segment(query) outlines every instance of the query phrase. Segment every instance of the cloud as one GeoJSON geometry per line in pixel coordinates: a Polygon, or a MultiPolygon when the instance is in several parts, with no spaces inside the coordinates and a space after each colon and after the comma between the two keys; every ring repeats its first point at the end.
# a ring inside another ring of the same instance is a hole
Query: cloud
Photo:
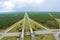
{"type": "Polygon", "coordinates": [[[5,11],[9,11],[22,8],[22,7],[27,6],[27,4],[33,3],[32,2],[32,0],[0,0],[0,12],[3,11],[4,12],[5,11]]]}
{"type": "Polygon", "coordinates": [[[58,0],[0,0],[0,12],[19,11],[19,10],[22,10],[23,11],[23,10],[27,10],[30,11],[28,9],[31,9],[32,10],[33,9],[33,10],[48,10],[48,9],[53,9],[54,10],[54,9],[57,9],[58,10],[60,6],[59,6],[59,1],[58,0]],[[55,4],[54,1],[56,1],[55,4]],[[25,8],[28,8],[28,9],[25,8]],[[57,4],[58,4],[58,5],[57,4]],[[58,6],[58,7],[57,7],[58,6]]]}
{"type": "Polygon", "coordinates": [[[3,4],[6,9],[10,9],[14,8],[14,4],[12,2],[6,1],[5,0],[4,4],[3,4]]]}
{"type": "Polygon", "coordinates": [[[42,4],[47,0],[35,0],[35,3],[38,4],[42,4]]]}
{"type": "Polygon", "coordinates": [[[14,4],[11,2],[7,0],[8,1],[0,1],[0,12],[10,11],[14,8],[14,4]]]}

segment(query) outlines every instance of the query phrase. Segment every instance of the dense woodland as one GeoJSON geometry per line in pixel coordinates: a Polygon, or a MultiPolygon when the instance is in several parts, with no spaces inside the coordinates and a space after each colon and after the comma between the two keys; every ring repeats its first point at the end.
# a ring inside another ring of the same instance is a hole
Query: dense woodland
{"type": "Polygon", "coordinates": [[[29,13],[30,18],[31,18],[39,23],[47,27],[47,28],[50,28],[53,29],[53,28],[58,29],[59,28],[59,25],[57,21],[55,20],[55,17],[60,18],[59,12],[50,12],[53,15],[53,17],[50,17],[49,14],[48,14],[49,12],[31,12],[29,13]],[[54,15],[56,15],[54,16],[54,15]],[[53,14],[52,13],[53,13],[53,14]]]}
{"type": "MultiPolygon", "coordinates": [[[[53,17],[50,17],[48,13],[50,13],[48,12],[28,12],[29,17],[41,24],[49,28],[57,28],[58,29],[59,28],[59,24],[58,23],[54,18],[60,18],[60,12],[51,12],[49,12],[53,15],[53,17]]],[[[4,29],[7,28],[13,24],[20,20],[24,17],[24,12],[12,12],[8,13],[1,13],[0,16],[0,29],[4,29]]]]}
{"type": "Polygon", "coordinates": [[[11,12],[9,13],[0,13],[0,29],[4,29],[7,28],[15,23],[20,20],[24,17],[24,12],[11,12]]]}

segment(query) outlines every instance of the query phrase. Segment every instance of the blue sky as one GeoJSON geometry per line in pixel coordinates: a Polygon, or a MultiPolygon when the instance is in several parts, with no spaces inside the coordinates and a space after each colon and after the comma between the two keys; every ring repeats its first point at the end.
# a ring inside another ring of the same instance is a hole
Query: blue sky
{"type": "Polygon", "coordinates": [[[18,11],[47,11],[60,12],[60,0],[0,0],[0,12],[5,12],[18,11]]]}

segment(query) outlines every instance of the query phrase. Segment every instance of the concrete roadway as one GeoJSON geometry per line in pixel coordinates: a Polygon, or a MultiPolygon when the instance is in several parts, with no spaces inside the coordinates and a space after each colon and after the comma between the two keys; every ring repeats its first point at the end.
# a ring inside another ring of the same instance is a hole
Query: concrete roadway
{"type": "Polygon", "coordinates": [[[27,13],[28,12],[25,13],[28,20],[29,27],[31,36],[31,40],[36,40],[35,35],[33,31],[32,26],[31,26],[29,17],[27,13]]]}
{"type": "MultiPolygon", "coordinates": [[[[45,27],[40,24],[39,24],[33,20],[30,19],[30,21],[31,21],[35,23],[41,27],[45,29],[49,32],[52,32],[53,33],[53,31],[59,31],[60,29],[54,30],[52,28],[52,30],[45,27]]],[[[60,33],[55,33],[57,34],[54,33],[53,35],[55,36],[56,40],[60,40],[60,38],[58,37],[60,33]]],[[[43,33],[42,32],[42,34],[43,34],[43,33]]],[[[47,33],[46,32],[46,34],[47,34],[47,33]]]]}
{"type": "MultiPolygon", "coordinates": [[[[29,26],[30,28],[30,32],[25,32],[24,34],[24,25],[23,23],[22,32],[22,36],[21,36],[23,39],[24,35],[31,35],[32,36],[32,40],[35,40],[35,35],[42,34],[53,34],[55,36],[56,40],[60,40],[60,38],[58,38],[58,34],[60,34],[60,32],[53,32],[49,29],[43,26],[32,20],[27,16],[29,15],[25,15],[28,17],[29,26]],[[45,29],[47,30],[45,31],[35,31],[33,32],[30,22],[31,21],[35,23],[45,29]],[[34,35],[34,33],[35,33],[35,34],[34,35]]],[[[20,36],[21,34],[21,32],[11,33],[6,33],[17,25],[12,26],[14,27],[9,27],[11,28],[7,30],[2,33],[0,33],[1,34],[3,35],[1,37],[0,35],[0,39],[1,39],[6,36],[20,36]]],[[[17,23],[15,24],[17,24],[21,23],[19,22],[17,23]]],[[[27,13],[26,12],[26,14],[27,14],[27,13]]]]}
{"type": "Polygon", "coordinates": [[[20,40],[24,40],[24,33],[25,25],[25,21],[26,17],[24,15],[24,22],[23,20],[22,30],[20,38],[20,40]]]}
{"type": "Polygon", "coordinates": [[[0,36],[0,39],[2,39],[6,33],[16,26],[16,25],[20,24],[23,20],[23,19],[19,21],[11,26],[6,30],[3,32],[2,31],[2,36],[0,36]]]}
{"type": "Polygon", "coordinates": [[[42,28],[47,30],[50,31],[52,31],[48,28],[47,28],[41,24],[40,24],[35,21],[31,19],[29,20],[42,28]]]}
{"type": "MultiPolygon", "coordinates": [[[[36,35],[45,34],[60,34],[60,32],[50,32],[46,30],[45,31],[41,30],[43,31],[34,31],[35,36],[36,35]]],[[[21,34],[21,32],[15,32],[13,33],[0,33],[0,34],[4,34],[5,38],[7,36],[20,36],[21,34]]],[[[25,32],[24,35],[30,35],[30,32],[25,32]]]]}
{"type": "MultiPolygon", "coordinates": [[[[53,17],[59,24],[59,28],[60,26],[60,19],[56,18],[50,13],[49,12],[50,17],[53,17]]],[[[54,35],[56,39],[56,40],[60,40],[59,36],[58,38],[59,33],[58,33],[54,34],[54,35]]]]}

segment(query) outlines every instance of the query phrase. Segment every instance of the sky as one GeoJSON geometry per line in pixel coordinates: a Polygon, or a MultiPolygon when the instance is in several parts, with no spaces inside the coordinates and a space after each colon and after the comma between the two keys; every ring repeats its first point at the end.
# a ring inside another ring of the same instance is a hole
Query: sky
{"type": "Polygon", "coordinates": [[[19,11],[20,12],[21,11],[25,11],[23,12],[28,11],[36,11],[34,12],[39,11],[49,11],[56,12],[60,12],[60,0],[0,0],[0,12],[6,12],[19,11]]]}

